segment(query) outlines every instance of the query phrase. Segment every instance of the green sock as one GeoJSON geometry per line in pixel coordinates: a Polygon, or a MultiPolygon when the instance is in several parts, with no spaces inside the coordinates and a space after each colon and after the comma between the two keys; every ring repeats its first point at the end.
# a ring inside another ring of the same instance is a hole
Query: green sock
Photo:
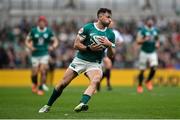
{"type": "Polygon", "coordinates": [[[43,90],[42,85],[40,85],[39,88],[39,90],[43,90]]]}
{"type": "Polygon", "coordinates": [[[86,95],[88,94],[83,94],[82,98],[80,102],[85,103],[83,104],[87,104],[91,97],[92,96],[86,95]]]}

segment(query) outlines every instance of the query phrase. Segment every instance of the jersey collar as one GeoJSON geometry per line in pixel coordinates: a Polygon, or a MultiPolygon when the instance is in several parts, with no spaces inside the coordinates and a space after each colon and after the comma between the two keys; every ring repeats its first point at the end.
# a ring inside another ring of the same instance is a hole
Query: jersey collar
{"type": "Polygon", "coordinates": [[[149,28],[149,27],[145,25],[145,28],[148,30],[153,30],[155,28],[153,27],[149,28]]]}
{"type": "Polygon", "coordinates": [[[94,27],[99,31],[105,32],[107,28],[106,26],[104,29],[99,29],[94,22],[94,27]]]}
{"type": "Polygon", "coordinates": [[[48,29],[47,28],[46,26],[42,31],[39,26],[37,28],[39,32],[44,32],[48,29]]]}

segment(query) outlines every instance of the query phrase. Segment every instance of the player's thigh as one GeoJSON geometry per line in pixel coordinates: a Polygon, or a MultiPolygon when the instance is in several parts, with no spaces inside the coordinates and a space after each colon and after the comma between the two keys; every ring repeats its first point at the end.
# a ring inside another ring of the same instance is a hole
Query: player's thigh
{"type": "Polygon", "coordinates": [[[89,70],[91,71],[87,71],[86,73],[88,77],[91,82],[100,82],[100,81],[102,77],[102,71],[98,70],[89,70]]]}
{"type": "Polygon", "coordinates": [[[38,67],[40,63],[40,61],[39,57],[31,57],[32,68],[38,68],[38,67]]]}
{"type": "Polygon", "coordinates": [[[112,63],[110,58],[106,57],[104,57],[103,60],[103,66],[108,69],[110,69],[112,67],[112,63]]]}
{"type": "Polygon", "coordinates": [[[49,55],[43,55],[45,56],[41,56],[40,59],[40,64],[44,64],[44,66],[48,65],[49,59],[50,59],[49,55]]]}
{"type": "Polygon", "coordinates": [[[101,64],[97,63],[90,63],[87,68],[86,73],[88,77],[91,81],[94,81],[99,82],[100,81],[102,77],[102,72],[103,74],[102,69],[102,68],[101,64]]]}
{"type": "Polygon", "coordinates": [[[56,88],[58,88],[63,85],[64,86],[68,85],[78,74],[73,70],[69,68],[68,68],[65,73],[62,79],[63,80],[60,80],[56,86],[56,88]]]}
{"type": "Polygon", "coordinates": [[[156,52],[152,53],[149,57],[151,57],[149,59],[150,67],[154,66],[158,66],[158,57],[156,52]]]}
{"type": "Polygon", "coordinates": [[[45,56],[40,57],[40,70],[43,71],[48,69],[49,57],[49,55],[45,55],[45,56]]]}
{"type": "Polygon", "coordinates": [[[31,57],[32,67],[32,75],[34,75],[38,74],[40,61],[38,57],[31,57]]]}
{"type": "Polygon", "coordinates": [[[139,69],[146,69],[147,65],[148,58],[148,54],[141,51],[139,55],[139,62],[138,63],[139,69]]]}
{"type": "Polygon", "coordinates": [[[70,69],[74,71],[79,74],[80,74],[86,70],[86,66],[88,62],[80,59],[78,58],[74,58],[70,65],[69,64],[69,69],[70,69]]]}

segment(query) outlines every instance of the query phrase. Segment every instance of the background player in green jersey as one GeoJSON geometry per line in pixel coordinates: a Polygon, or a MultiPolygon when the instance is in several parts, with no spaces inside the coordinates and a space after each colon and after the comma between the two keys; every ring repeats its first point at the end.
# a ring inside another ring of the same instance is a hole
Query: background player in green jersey
{"type": "Polygon", "coordinates": [[[89,108],[87,104],[91,97],[94,93],[96,89],[97,85],[100,81],[102,76],[102,69],[101,62],[104,56],[104,51],[107,47],[108,51],[109,52],[107,52],[109,56],[113,56],[115,52],[114,44],[115,40],[115,36],[111,29],[107,28],[111,22],[111,10],[110,10],[106,8],[100,8],[97,13],[98,21],[99,22],[93,23],[89,23],[79,30],[79,32],[75,40],[74,44],[74,48],[78,50],[76,56],[71,63],[65,73],[63,78],[62,79],[56,86],[47,104],[42,107],[39,111],[39,113],[41,113],[48,112],[55,101],[61,94],[66,86],[76,77],[81,73],[85,72],[90,81],[89,85],[83,94],[79,104],[74,109],[75,112],[85,111],[89,108]],[[96,44],[95,41],[96,37],[102,43],[100,44],[96,44]],[[105,46],[106,48],[103,47],[105,46]]]}
{"type": "Polygon", "coordinates": [[[147,18],[144,28],[143,26],[138,33],[137,38],[137,43],[141,45],[141,48],[139,58],[139,66],[140,72],[138,78],[139,82],[138,84],[137,91],[138,93],[142,93],[143,92],[143,88],[142,86],[144,78],[144,72],[147,66],[146,67],[147,63],[148,63],[150,67],[150,72],[145,82],[145,84],[148,90],[152,90],[153,88],[152,83],[152,79],[155,74],[156,70],[156,68],[158,65],[158,57],[156,52],[156,48],[159,48],[160,44],[159,40],[158,39],[158,31],[154,25],[153,27],[154,23],[153,19],[149,18],[147,18]]]}
{"type": "Polygon", "coordinates": [[[32,54],[31,60],[32,62],[32,73],[31,77],[32,81],[32,92],[36,93],[36,91],[38,95],[43,95],[44,93],[43,89],[43,85],[45,85],[46,79],[46,71],[48,67],[47,64],[48,64],[49,56],[48,52],[53,50],[57,47],[58,43],[58,41],[56,37],[55,37],[53,33],[47,26],[47,21],[45,17],[44,16],[40,16],[38,20],[38,26],[32,29],[26,39],[26,46],[31,50],[32,54]],[[40,72],[41,76],[41,80],[38,87],[38,72],[40,72]]]}

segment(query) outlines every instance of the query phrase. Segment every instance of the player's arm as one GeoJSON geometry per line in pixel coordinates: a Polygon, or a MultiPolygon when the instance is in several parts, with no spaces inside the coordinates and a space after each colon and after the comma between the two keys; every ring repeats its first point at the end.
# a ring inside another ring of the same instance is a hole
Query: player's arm
{"type": "Polygon", "coordinates": [[[78,34],[75,39],[74,44],[74,48],[77,50],[86,51],[87,49],[87,48],[82,42],[84,38],[82,37],[78,34]]]}
{"type": "Polygon", "coordinates": [[[159,36],[157,36],[159,35],[155,36],[156,43],[155,44],[156,48],[159,48],[160,46],[159,36]]]}
{"type": "Polygon", "coordinates": [[[102,49],[101,45],[98,45],[94,44],[90,46],[86,46],[82,43],[85,38],[84,38],[78,34],[74,42],[74,48],[81,51],[97,51],[102,50],[102,49]]]}
{"type": "Polygon", "coordinates": [[[58,44],[58,39],[54,36],[50,39],[52,40],[52,44],[49,48],[49,50],[55,50],[53,49],[57,48],[58,44]]]}
{"type": "Polygon", "coordinates": [[[75,39],[74,44],[74,48],[81,51],[97,51],[102,50],[102,49],[101,45],[93,44],[89,46],[84,45],[83,42],[85,39],[86,41],[86,35],[87,37],[89,33],[89,29],[88,25],[86,25],[78,31],[78,34],[75,39]]]}
{"type": "Polygon", "coordinates": [[[107,55],[109,58],[113,58],[115,54],[115,48],[111,46],[112,47],[108,47],[107,54],[107,55]]]}
{"type": "Polygon", "coordinates": [[[31,51],[34,51],[35,49],[33,46],[33,42],[30,36],[30,34],[26,37],[25,44],[31,51]]]}
{"type": "Polygon", "coordinates": [[[138,32],[136,40],[137,44],[142,44],[146,41],[142,38],[145,38],[139,33],[138,32]]]}
{"type": "Polygon", "coordinates": [[[143,34],[140,30],[137,35],[136,41],[138,45],[139,43],[140,45],[144,43],[144,42],[149,40],[150,38],[150,36],[147,36],[143,35],[143,34]]]}

